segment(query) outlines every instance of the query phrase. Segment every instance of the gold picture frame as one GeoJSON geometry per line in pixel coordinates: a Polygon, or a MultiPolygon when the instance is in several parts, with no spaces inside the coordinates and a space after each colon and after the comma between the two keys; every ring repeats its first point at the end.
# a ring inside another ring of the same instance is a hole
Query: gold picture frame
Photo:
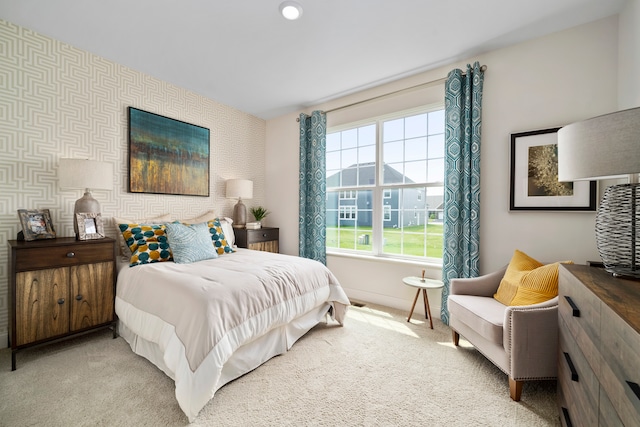
{"type": "Polygon", "coordinates": [[[102,218],[100,213],[76,213],[76,223],[78,227],[78,240],[87,240],[100,239],[105,237],[104,228],[102,218]]]}
{"type": "Polygon", "coordinates": [[[18,215],[21,223],[23,235],[25,241],[30,241],[42,239],[52,239],[56,238],[56,233],[52,223],[51,217],[49,209],[34,209],[34,210],[18,209],[18,215]]]}

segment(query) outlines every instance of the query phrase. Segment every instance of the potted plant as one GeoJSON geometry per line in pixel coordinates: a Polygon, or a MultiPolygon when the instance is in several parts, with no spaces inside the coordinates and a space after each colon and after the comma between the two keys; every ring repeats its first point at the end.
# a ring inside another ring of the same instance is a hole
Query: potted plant
{"type": "Polygon", "coordinates": [[[261,223],[262,220],[270,213],[266,208],[259,206],[255,207],[250,208],[250,212],[254,217],[257,222],[261,223]]]}

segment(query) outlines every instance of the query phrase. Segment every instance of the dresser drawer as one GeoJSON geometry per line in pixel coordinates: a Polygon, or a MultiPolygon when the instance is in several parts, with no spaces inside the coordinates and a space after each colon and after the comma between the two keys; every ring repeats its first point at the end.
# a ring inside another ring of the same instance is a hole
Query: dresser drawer
{"type": "Polygon", "coordinates": [[[16,261],[15,265],[16,271],[20,271],[68,266],[105,261],[112,261],[114,258],[114,246],[112,241],[103,243],[96,243],[88,245],[83,244],[67,245],[51,247],[42,247],[24,248],[16,251],[16,261]]]}
{"type": "Polygon", "coordinates": [[[558,385],[565,395],[566,401],[570,402],[568,410],[574,423],[579,418],[586,425],[597,425],[598,421],[599,382],[589,363],[568,331],[565,321],[560,317],[559,333],[558,385]]]}
{"type": "Polygon", "coordinates": [[[598,374],[600,367],[599,350],[598,345],[600,333],[600,299],[590,291],[573,275],[563,268],[559,268],[560,277],[559,282],[559,299],[558,306],[559,318],[563,320],[566,327],[574,339],[578,347],[585,356],[593,371],[598,374]]]}
{"type": "Polygon", "coordinates": [[[603,361],[601,385],[609,396],[610,401],[624,425],[640,425],[640,335],[617,315],[610,307],[603,305],[602,310],[602,344],[601,348],[603,361]]]}

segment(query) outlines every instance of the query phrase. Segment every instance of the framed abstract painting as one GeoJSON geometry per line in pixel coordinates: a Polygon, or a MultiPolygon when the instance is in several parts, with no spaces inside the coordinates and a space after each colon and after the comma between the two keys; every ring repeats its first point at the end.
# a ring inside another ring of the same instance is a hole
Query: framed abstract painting
{"type": "Polygon", "coordinates": [[[545,129],[511,134],[511,164],[510,197],[510,210],[588,211],[596,211],[596,181],[558,182],[557,132],[560,128],[545,129]]]}
{"type": "Polygon", "coordinates": [[[134,108],[128,107],[129,127],[129,193],[146,193],[203,196],[208,197],[210,189],[209,177],[210,149],[210,133],[209,129],[134,108]]]}

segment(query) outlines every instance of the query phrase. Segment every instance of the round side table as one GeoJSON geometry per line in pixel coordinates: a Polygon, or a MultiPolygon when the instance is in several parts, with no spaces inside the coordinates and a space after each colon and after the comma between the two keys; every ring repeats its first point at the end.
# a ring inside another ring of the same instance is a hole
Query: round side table
{"type": "Polygon", "coordinates": [[[427,293],[427,289],[439,289],[444,286],[442,281],[433,279],[422,279],[419,277],[412,276],[403,278],[403,283],[407,285],[418,289],[415,296],[407,321],[410,322],[414,309],[421,291],[423,292],[423,300],[425,308],[425,315],[429,320],[430,328],[433,329],[432,317],[431,315],[427,293]]]}

